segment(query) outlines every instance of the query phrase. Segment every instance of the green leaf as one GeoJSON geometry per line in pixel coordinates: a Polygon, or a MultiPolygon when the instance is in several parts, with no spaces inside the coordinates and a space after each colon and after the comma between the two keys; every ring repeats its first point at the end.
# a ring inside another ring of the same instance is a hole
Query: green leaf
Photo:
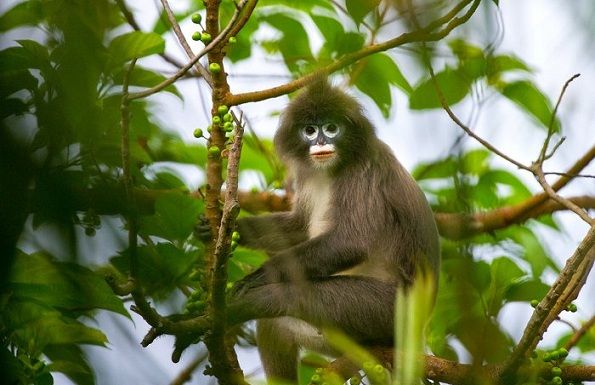
{"type": "Polygon", "coordinates": [[[520,301],[525,302],[529,302],[535,299],[540,300],[546,295],[550,288],[548,285],[537,279],[526,279],[512,283],[507,289],[504,294],[504,298],[509,302],[516,302],[520,301]]]}
{"type": "Polygon", "coordinates": [[[490,266],[491,276],[491,283],[486,295],[488,310],[490,316],[496,317],[504,303],[505,295],[507,291],[514,281],[524,276],[525,274],[509,257],[500,257],[493,260],[490,266]]]}
{"type": "MultiPolygon", "coordinates": [[[[148,295],[157,296],[166,296],[180,284],[184,282],[185,277],[196,263],[198,257],[202,257],[203,249],[193,250],[187,252],[180,248],[170,243],[159,243],[154,246],[142,246],[137,248],[137,256],[139,263],[139,269],[138,274],[140,282],[148,295]]],[[[129,250],[116,257],[111,258],[110,261],[115,267],[123,273],[128,273],[130,264],[129,257],[129,250]]]]}
{"type": "MultiPolygon", "coordinates": [[[[275,171],[267,159],[267,154],[260,150],[256,144],[250,141],[248,137],[246,143],[247,145],[243,147],[240,162],[240,171],[253,170],[258,171],[262,173],[267,183],[270,183],[276,178],[275,171]],[[251,142],[255,145],[250,145],[251,142]]],[[[269,154],[273,154],[273,146],[271,141],[261,140],[260,142],[267,148],[269,149],[269,154]]]]}
{"type": "MultiPolygon", "coordinates": [[[[203,167],[205,166],[207,158],[207,150],[204,145],[192,144],[188,144],[184,142],[179,138],[169,135],[160,135],[159,137],[155,136],[151,137],[149,141],[149,146],[151,150],[153,161],[168,161],[191,164],[203,167]]],[[[244,149],[242,152],[242,161],[244,157],[244,149]]]]}
{"type": "Polygon", "coordinates": [[[115,37],[110,43],[108,49],[111,63],[115,66],[126,62],[134,58],[140,58],[154,54],[163,53],[165,46],[165,41],[159,34],[142,32],[138,31],[134,31],[115,37]]]}
{"type": "Polygon", "coordinates": [[[506,186],[508,191],[503,191],[500,188],[499,195],[499,199],[502,204],[507,204],[507,205],[519,203],[532,196],[530,191],[520,179],[508,171],[504,170],[489,170],[480,177],[480,183],[489,183],[498,186],[506,186]]]}
{"type": "Polygon", "coordinates": [[[182,241],[188,238],[192,232],[197,221],[198,215],[204,211],[204,204],[202,200],[196,199],[181,193],[169,193],[158,198],[155,204],[155,215],[140,218],[140,232],[149,235],[155,235],[171,241],[182,241]]]}
{"type": "Polygon", "coordinates": [[[384,117],[388,118],[392,104],[392,99],[389,84],[396,85],[407,93],[411,92],[411,88],[407,81],[402,74],[393,59],[383,53],[378,53],[363,60],[364,66],[355,79],[355,84],[358,89],[372,98],[381,111],[384,117]]]}
{"type": "Polygon", "coordinates": [[[248,265],[252,267],[258,267],[262,265],[269,257],[263,252],[243,247],[238,247],[233,253],[233,259],[238,262],[248,265]]]}
{"type": "MultiPolygon", "coordinates": [[[[172,28],[170,23],[168,19],[168,16],[165,10],[162,10],[160,14],[157,18],[151,32],[161,35],[168,31],[172,28]]],[[[191,11],[187,11],[179,13],[174,13],[175,19],[179,22],[195,12],[191,11]]]]}
{"type": "Polygon", "coordinates": [[[15,115],[22,115],[29,111],[29,105],[21,100],[16,98],[9,98],[5,99],[0,99],[0,120],[8,116],[15,115]]]}
{"type": "Polygon", "coordinates": [[[527,65],[527,64],[517,57],[512,55],[500,55],[498,56],[489,56],[487,59],[487,74],[489,77],[497,75],[505,72],[517,70],[522,71],[529,72],[533,72],[527,65]]]}
{"type": "MultiPolygon", "coordinates": [[[[447,69],[437,73],[435,77],[438,84],[447,104],[451,106],[463,100],[468,93],[471,85],[471,80],[459,71],[451,69],[447,69]]],[[[409,96],[409,100],[410,108],[419,110],[420,109],[442,108],[442,107],[432,79],[427,79],[416,85],[409,96]]]]}
{"type": "Polygon", "coordinates": [[[54,307],[74,311],[87,311],[95,309],[103,309],[129,316],[122,303],[121,299],[115,295],[104,279],[92,271],[78,264],[57,262],[47,255],[42,253],[36,253],[29,255],[19,252],[13,266],[10,284],[14,296],[21,298],[29,298],[54,307]]]}
{"type": "Polygon", "coordinates": [[[457,160],[453,157],[449,157],[444,159],[428,163],[418,163],[412,172],[413,177],[417,180],[436,179],[441,179],[450,178],[456,174],[459,168],[457,160]]]}
{"type": "Polygon", "coordinates": [[[74,382],[79,385],[93,385],[95,382],[93,371],[87,361],[84,353],[80,347],[76,345],[47,345],[44,350],[44,354],[53,362],[48,365],[48,369],[53,372],[60,372],[64,374],[74,382]]]}
{"type": "Polygon", "coordinates": [[[520,257],[529,262],[532,272],[534,278],[539,278],[547,266],[556,272],[560,269],[557,267],[543,247],[541,242],[529,228],[522,226],[512,226],[498,232],[498,237],[507,238],[513,241],[521,247],[520,257]]]}
{"type": "Polygon", "coordinates": [[[5,98],[13,94],[18,91],[26,89],[32,91],[37,87],[38,82],[36,78],[27,70],[15,70],[17,71],[0,72],[0,99],[5,98]]]}
{"type": "Polygon", "coordinates": [[[378,6],[381,0],[346,0],[345,3],[347,10],[351,17],[356,23],[358,25],[362,23],[365,16],[378,6]]]}
{"type": "Polygon", "coordinates": [[[37,302],[15,298],[11,298],[3,314],[3,321],[6,328],[10,331],[11,339],[16,345],[25,349],[34,356],[40,353],[49,345],[78,344],[90,344],[104,346],[108,339],[101,331],[88,327],[73,319],[64,316],[59,312],[37,302]]]}
{"type": "Polygon", "coordinates": [[[313,62],[313,56],[310,47],[310,42],[309,37],[304,27],[302,22],[295,19],[287,14],[279,13],[274,13],[266,15],[260,16],[260,21],[268,24],[282,33],[282,37],[274,43],[275,47],[280,51],[289,70],[293,73],[298,73],[303,69],[305,64],[313,62]]]}
{"type": "Polygon", "coordinates": [[[462,157],[461,162],[461,171],[466,174],[479,175],[483,174],[489,167],[488,162],[491,153],[484,149],[476,149],[468,152],[462,157]]]}
{"type": "Polygon", "coordinates": [[[4,32],[17,27],[28,25],[39,25],[42,19],[42,6],[40,1],[34,0],[24,1],[18,4],[0,16],[0,32],[4,32]]]}
{"type": "Polygon", "coordinates": [[[272,7],[276,7],[280,6],[297,10],[300,10],[307,13],[311,13],[311,12],[314,7],[318,7],[323,8],[330,11],[335,11],[332,5],[332,3],[326,0],[302,0],[289,3],[285,0],[259,0],[259,7],[269,6],[272,7]]]}
{"type": "MultiPolygon", "coordinates": [[[[550,101],[532,82],[526,80],[522,80],[506,84],[499,91],[506,97],[518,105],[528,114],[547,129],[549,126],[553,111],[550,101]]],[[[554,132],[560,132],[560,121],[556,118],[553,125],[554,132]]]]}
{"type": "MultiPolygon", "coordinates": [[[[166,77],[156,72],[136,65],[129,77],[129,85],[133,86],[137,86],[150,88],[155,86],[166,80],[166,77]]],[[[184,99],[175,85],[171,84],[162,90],[172,93],[181,99],[184,99]]],[[[123,69],[114,76],[114,80],[116,84],[122,84],[124,75],[127,69],[123,69]]]]}

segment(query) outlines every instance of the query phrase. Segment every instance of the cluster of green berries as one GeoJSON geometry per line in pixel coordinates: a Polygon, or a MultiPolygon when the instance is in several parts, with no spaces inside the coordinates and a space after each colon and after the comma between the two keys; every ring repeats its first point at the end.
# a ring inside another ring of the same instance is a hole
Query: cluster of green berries
{"type": "Polygon", "coordinates": [[[544,354],[542,358],[543,362],[557,362],[558,360],[566,358],[568,355],[568,350],[564,348],[559,348],[561,349],[554,350],[544,354]]]}
{"type": "Polygon", "coordinates": [[[388,377],[385,369],[382,365],[367,361],[363,365],[363,369],[371,384],[383,384],[387,382],[388,377]]]}
{"type": "Polygon", "coordinates": [[[202,290],[196,290],[189,296],[185,305],[184,312],[191,314],[201,313],[205,311],[206,305],[206,292],[202,290]]]}
{"type": "MultiPolygon", "coordinates": [[[[211,42],[212,40],[212,36],[208,33],[206,31],[200,32],[201,31],[196,31],[191,36],[194,41],[202,41],[205,45],[211,42]]],[[[192,23],[200,25],[202,20],[202,16],[200,13],[196,13],[191,16],[192,23]]]]}
{"type": "MultiPolygon", "coordinates": [[[[204,30],[202,31],[196,31],[191,35],[192,40],[196,41],[200,41],[207,46],[213,39],[212,35],[204,30]]],[[[221,67],[219,63],[209,63],[209,71],[214,74],[221,73],[221,67]]],[[[196,13],[191,16],[192,22],[196,24],[201,25],[202,17],[200,13],[196,13]]],[[[238,41],[235,36],[228,37],[228,44],[234,44],[238,41]]]]}

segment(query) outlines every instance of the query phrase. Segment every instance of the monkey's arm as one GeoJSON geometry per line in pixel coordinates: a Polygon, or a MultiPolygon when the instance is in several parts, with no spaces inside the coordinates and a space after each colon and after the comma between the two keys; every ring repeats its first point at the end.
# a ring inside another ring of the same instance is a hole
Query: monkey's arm
{"type": "Polygon", "coordinates": [[[285,212],[287,213],[277,213],[268,215],[245,217],[238,219],[237,224],[237,228],[240,235],[240,239],[239,243],[248,247],[257,249],[261,249],[273,254],[292,247],[306,240],[307,234],[304,223],[298,216],[293,213],[285,212]]]}
{"type": "Polygon", "coordinates": [[[316,279],[327,277],[362,263],[367,256],[364,246],[359,244],[354,240],[341,239],[332,231],[301,243],[276,255],[263,264],[263,266],[247,276],[236,284],[235,291],[240,292],[271,283],[316,279]]]}

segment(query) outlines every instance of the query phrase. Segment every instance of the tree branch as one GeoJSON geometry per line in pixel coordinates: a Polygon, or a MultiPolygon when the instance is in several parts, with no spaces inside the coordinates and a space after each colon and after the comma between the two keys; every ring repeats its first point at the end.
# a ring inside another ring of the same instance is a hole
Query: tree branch
{"type": "MultiPolygon", "coordinates": [[[[159,84],[149,89],[134,93],[129,94],[128,99],[131,100],[142,98],[152,95],[162,90],[176,81],[187,73],[203,56],[207,54],[227,38],[229,31],[233,28],[234,24],[239,18],[240,11],[236,11],[225,28],[202,50],[197,54],[185,65],[173,75],[159,84]]],[[[239,6],[241,10],[244,5],[250,1],[255,1],[253,0],[242,0],[239,6]]]]}
{"type": "MultiPolygon", "coordinates": [[[[193,58],[194,54],[183,34],[174,14],[173,13],[169,5],[167,0],[161,0],[162,5],[166,13],[168,19],[170,23],[179,42],[183,48],[189,58],[193,58]]],[[[200,74],[205,80],[208,84],[212,84],[211,76],[208,70],[202,65],[197,61],[194,66],[200,74]]]]}
{"type": "Polygon", "coordinates": [[[526,327],[522,337],[518,344],[505,364],[502,376],[503,379],[513,376],[529,353],[533,351],[549,326],[572,300],[576,298],[595,260],[595,225],[593,225],[579,245],[550,289],[547,294],[536,307],[534,312],[526,327]]]}
{"type": "Polygon", "coordinates": [[[564,347],[568,350],[572,349],[589,330],[589,329],[595,325],[595,316],[593,316],[578,329],[574,333],[567,343],[566,343],[564,347]]]}
{"type": "Polygon", "coordinates": [[[470,0],[464,0],[454,7],[452,11],[421,29],[416,31],[404,33],[397,37],[382,43],[374,44],[368,46],[356,52],[347,55],[333,63],[321,68],[314,72],[299,78],[283,85],[264,90],[233,95],[228,95],[225,99],[226,105],[238,105],[250,102],[255,102],[273,98],[287,94],[297,90],[317,80],[372,54],[384,51],[409,43],[423,41],[434,41],[439,40],[446,36],[454,29],[467,21],[473,15],[481,0],[474,0],[472,5],[468,11],[462,17],[455,17],[457,13],[471,2],[470,0]],[[450,22],[440,31],[432,33],[435,29],[448,21],[450,22]]]}
{"type": "MultiPolygon", "coordinates": [[[[492,364],[480,366],[469,364],[464,364],[430,355],[419,357],[425,361],[425,372],[426,378],[435,381],[451,384],[490,383],[496,383],[500,377],[503,370],[503,364],[492,364]],[[474,383],[473,379],[478,379],[474,383]]],[[[583,365],[570,365],[568,366],[563,366],[561,376],[565,382],[576,381],[591,381],[595,380],[595,366],[583,365]]],[[[342,378],[346,380],[357,373],[360,368],[345,357],[340,357],[332,362],[328,369],[333,372],[339,374],[342,378]]],[[[389,348],[375,348],[370,351],[385,367],[392,364],[394,356],[394,350],[389,348]]],[[[532,371],[538,371],[540,376],[547,378],[550,376],[551,366],[544,366],[540,368],[530,367],[526,366],[522,368],[522,374],[526,376],[530,375],[532,371]]]]}

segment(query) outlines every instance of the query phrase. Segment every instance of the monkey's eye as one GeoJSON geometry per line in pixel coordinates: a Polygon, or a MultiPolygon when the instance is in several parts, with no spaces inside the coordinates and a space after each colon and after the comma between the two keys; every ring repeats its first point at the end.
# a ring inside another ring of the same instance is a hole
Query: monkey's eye
{"type": "Polygon", "coordinates": [[[313,140],[317,137],[318,133],[318,127],[317,127],[313,125],[308,125],[303,128],[303,132],[305,136],[308,140],[313,140]]]}
{"type": "Polygon", "coordinates": [[[323,126],[323,132],[328,138],[332,138],[336,136],[339,132],[339,126],[333,123],[328,123],[323,126]]]}

